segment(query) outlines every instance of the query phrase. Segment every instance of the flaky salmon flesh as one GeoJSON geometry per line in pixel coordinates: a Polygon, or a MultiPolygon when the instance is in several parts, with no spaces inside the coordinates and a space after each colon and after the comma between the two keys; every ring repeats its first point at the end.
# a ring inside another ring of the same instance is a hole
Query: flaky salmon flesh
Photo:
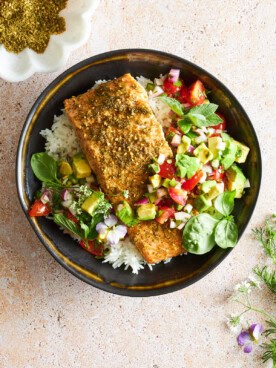
{"type": "MultiPolygon", "coordinates": [[[[149,174],[148,167],[152,160],[162,154],[168,157],[173,157],[172,152],[164,136],[161,124],[157,121],[150,107],[145,89],[128,73],[116,79],[101,84],[96,88],[78,96],[65,100],[65,111],[74,128],[84,154],[96,176],[101,189],[109,200],[115,207],[125,199],[122,192],[128,190],[129,194],[128,201],[131,206],[147,192],[147,183],[149,174]]],[[[148,263],[156,263],[178,255],[184,252],[180,229],[170,229],[166,224],[162,225],[154,221],[146,221],[127,229],[131,239],[148,263]]]]}

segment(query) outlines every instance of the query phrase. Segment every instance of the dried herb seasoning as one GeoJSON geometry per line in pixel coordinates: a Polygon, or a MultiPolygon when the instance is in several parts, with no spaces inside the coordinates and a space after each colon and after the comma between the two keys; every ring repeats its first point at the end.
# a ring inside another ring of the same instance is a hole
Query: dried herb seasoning
{"type": "Polygon", "coordinates": [[[59,16],[59,12],[65,8],[68,0],[0,0],[0,43],[3,44],[7,51],[15,53],[18,53],[28,47],[38,53],[43,53],[48,45],[51,35],[55,34],[59,34],[65,31],[66,27],[64,18],[59,16]]]}

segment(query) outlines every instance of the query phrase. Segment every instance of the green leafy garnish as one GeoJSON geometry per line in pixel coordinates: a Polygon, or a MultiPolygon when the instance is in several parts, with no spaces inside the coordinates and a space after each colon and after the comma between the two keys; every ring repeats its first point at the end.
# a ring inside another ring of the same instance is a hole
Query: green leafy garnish
{"type": "Polygon", "coordinates": [[[175,99],[165,96],[160,96],[159,98],[170,107],[170,109],[178,115],[180,116],[184,115],[184,109],[181,103],[175,99]]]}
{"type": "Polygon", "coordinates": [[[61,214],[54,214],[53,219],[54,222],[58,225],[68,230],[72,233],[78,237],[83,238],[84,236],[82,235],[84,235],[78,224],[67,218],[65,215],[61,214]]]}
{"type": "Polygon", "coordinates": [[[257,241],[259,241],[263,247],[267,255],[271,258],[275,265],[276,263],[276,215],[273,215],[270,219],[265,220],[265,226],[253,229],[253,233],[257,241]]]}
{"type": "Polygon", "coordinates": [[[218,221],[208,214],[203,213],[193,217],[188,221],[183,231],[183,245],[189,253],[198,254],[204,254],[210,251],[215,245],[215,241],[214,230],[218,222],[218,221]]]}
{"type": "MultiPolygon", "coordinates": [[[[177,123],[179,127],[182,131],[185,134],[189,133],[190,130],[192,126],[192,123],[189,121],[184,120],[186,119],[182,119],[177,122],[177,123]]],[[[196,137],[197,137],[196,133],[195,136],[196,137]]]]}
{"type": "Polygon", "coordinates": [[[217,111],[218,105],[211,103],[207,104],[204,104],[191,108],[188,112],[183,118],[183,119],[186,124],[189,123],[196,126],[200,128],[205,127],[218,125],[223,120],[215,113],[216,109],[217,111]]]}
{"type": "Polygon", "coordinates": [[[49,187],[51,187],[62,186],[57,176],[58,165],[56,161],[50,156],[45,152],[41,152],[43,153],[36,153],[32,155],[31,160],[31,166],[34,173],[37,178],[44,183],[49,187]]]}
{"type": "Polygon", "coordinates": [[[178,170],[178,175],[183,179],[186,175],[188,179],[192,177],[200,167],[201,165],[200,161],[198,158],[189,156],[184,154],[177,154],[176,157],[176,166],[178,170]]]}
{"type": "Polygon", "coordinates": [[[221,220],[220,220],[215,229],[215,240],[216,244],[222,248],[227,249],[225,248],[233,247],[236,245],[238,237],[238,231],[237,226],[234,221],[233,216],[229,216],[225,218],[221,220]]]}
{"type": "Polygon", "coordinates": [[[233,210],[234,206],[234,201],[236,192],[235,190],[233,191],[226,191],[219,195],[216,199],[214,203],[214,205],[215,209],[225,216],[229,216],[233,210]]]}

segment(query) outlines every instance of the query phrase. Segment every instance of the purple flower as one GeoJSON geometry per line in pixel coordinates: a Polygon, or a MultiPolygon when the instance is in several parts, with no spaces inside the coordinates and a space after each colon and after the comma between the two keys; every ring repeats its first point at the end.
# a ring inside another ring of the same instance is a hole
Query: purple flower
{"type": "Polygon", "coordinates": [[[244,346],[243,350],[245,353],[249,353],[252,351],[253,347],[253,343],[257,343],[261,334],[263,331],[263,326],[260,324],[253,324],[246,330],[242,330],[240,334],[238,335],[237,340],[239,346],[244,346]]]}
{"type": "Polygon", "coordinates": [[[116,216],[111,214],[103,220],[105,222],[101,222],[96,225],[96,230],[98,233],[101,240],[106,240],[110,245],[114,245],[118,244],[119,241],[124,238],[127,233],[127,227],[124,225],[115,225],[119,222],[116,216]]]}

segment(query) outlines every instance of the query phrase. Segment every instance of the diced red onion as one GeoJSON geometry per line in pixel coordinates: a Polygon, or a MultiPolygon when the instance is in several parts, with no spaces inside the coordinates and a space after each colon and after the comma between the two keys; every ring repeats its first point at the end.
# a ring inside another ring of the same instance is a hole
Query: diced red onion
{"type": "Polygon", "coordinates": [[[178,81],[180,73],[180,70],[178,69],[171,69],[168,74],[168,78],[169,82],[172,82],[173,83],[178,81]]]}
{"type": "Polygon", "coordinates": [[[171,144],[171,145],[175,147],[177,147],[181,142],[181,136],[177,134],[176,133],[172,139],[171,144]]]}
{"type": "Polygon", "coordinates": [[[61,203],[63,207],[68,208],[70,207],[72,203],[72,199],[68,199],[61,202],[61,203]]]}
{"type": "Polygon", "coordinates": [[[187,150],[187,152],[192,153],[193,153],[193,152],[195,149],[195,147],[191,145],[190,145],[187,150]]]}
{"type": "Polygon", "coordinates": [[[63,191],[62,189],[61,195],[61,199],[62,197],[63,201],[71,200],[71,202],[73,198],[71,192],[70,194],[69,190],[65,189],[63,191]]]}
{"type": "Polygon", "coordinates": [[[149,203],[149,199],[145,197],[144,197],[139,200],[133,205],[137,206],[147,204],[149,203]]]}
{"type": "Polygon", "coordinates": [[[52,201],[52,192],[50,190],[46,189],[43,193],[40,199],[43,204],[44,204],[48,203],[52,201]]]}
{"type": "Polygon", "coordinates": [[[152,97],[157,97],[163,94],[164,92],[162,88],[158,86],[156,86],[151,96],[152,97]]]}
{"type": "Polygon", "coordinates": [[[162,198],[158,198],[155,202],[155,205],[158,206],[161,204],[162,200],[162,198]]]}
{"type": "Polygon", "coordinates": [[[157,194],[157,198],[161,198],[167,194],[167,192],[165,188],[159,188],[158,190],[157,188],[156,196],[157,194]]]}
{"type": "Polygon", "coordinates": [[[160,155],[159,153],[159,156],[157,160],[157,163],[160,165],[162,165],[164,162],[166,158],[166,156],[165,155],[161,153],[160,155]]]}

